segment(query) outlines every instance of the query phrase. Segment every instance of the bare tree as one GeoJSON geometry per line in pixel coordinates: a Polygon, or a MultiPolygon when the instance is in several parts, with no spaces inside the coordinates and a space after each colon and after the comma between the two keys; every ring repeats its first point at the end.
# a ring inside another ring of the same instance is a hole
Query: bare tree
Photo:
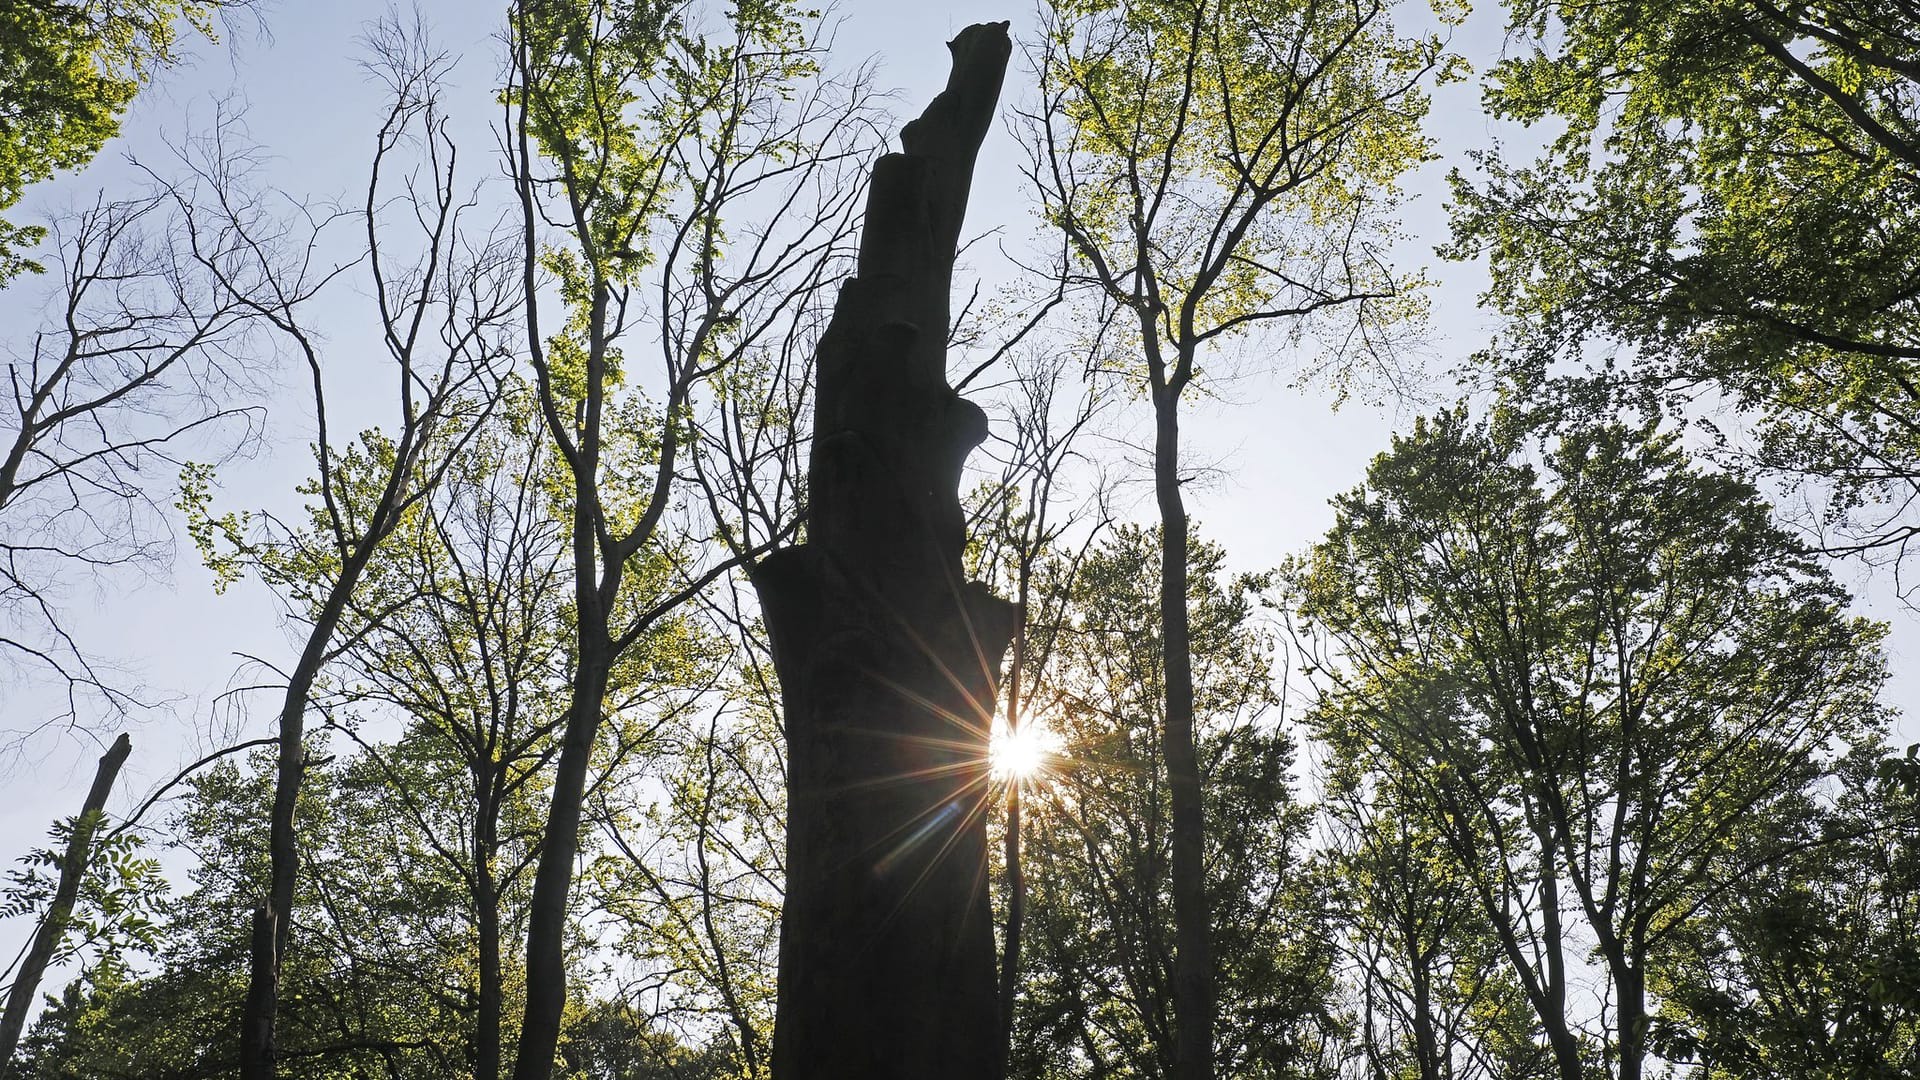
{"type": "MultiPolygon", "coordinates": [[[[101,724],[150,704],[134,678],[97,657],[72,631],[64,599],[76,584],[166,573],[174,550],[164,516],[173,478],[192,455],[217,460],[245,448],[258,433],[268,318],[254,302],[264,285],[245,248],[267,211],[232,189],[254,166],[248,155],[233,150],[231,117],[207,138],[183,148],[191,176],[176,183],[153,176],[155,190],[136,199],[98,202],[54,226],[52,266],[58,280],[36,329],[6,346],[6,396],[0,408],[0,678],[22,694],[35,687],[52,689],[49,712],[0,734],[9,753],[48,726],[101,724]]],[[[6,297],[25,306],[22,286],[6,297]]]]}

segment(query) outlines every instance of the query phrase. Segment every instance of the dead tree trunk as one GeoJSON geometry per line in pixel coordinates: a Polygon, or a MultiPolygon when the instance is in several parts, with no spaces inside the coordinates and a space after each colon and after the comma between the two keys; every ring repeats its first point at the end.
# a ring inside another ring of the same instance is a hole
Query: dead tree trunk
{"type": "Polygon", "coordinates": [[[42,978],[68,926],[86,870],[92,843],[117,775],[131,751],[130,737],[123,732],[99,759],[96,774],[68,840],[67,849],[61,861],[55,895],[32,940],[7,997],[4,1016],[0,1018],[0,1074],[10,1073],[12,1058],[42,978]]]}
{"type": "Polygon", "coordinates": [[[1014,607],[963,576],[964,519],[957,492],[964,458],[986,435],[984,413],[952,391],[944,376],[952,269],[976,154],[991,122],[1010,47],[1005,23],[969,26],[950,45],[954,65],[946,90],[900,134],[903,150],[875,163],[856,277],[845,284],[817,352],[816,424],[810,464],[806,543],[771,555],[754,572],[783,693],[789,760],[788,874],[780,947],[779,994],[772,1063],[775,1080],[986,1080],[1000,1072],[995,950],[986,881],[987,741],[1001,660],[1016,623],[1014,607]]]}

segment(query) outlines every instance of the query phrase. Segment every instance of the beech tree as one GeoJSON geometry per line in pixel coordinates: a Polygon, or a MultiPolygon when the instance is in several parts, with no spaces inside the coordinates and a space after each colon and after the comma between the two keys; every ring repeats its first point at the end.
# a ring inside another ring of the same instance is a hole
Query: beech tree
{"type": "Polygon", "coordinates": [[[552,1072],[566,997],[565,931],[590,765],[622,660],[648,634],[729,570],[787,537],[766,535],[754,549],[701,544],[699,526],[674,515],[692,435],[688,420],[711,381],[780,336],[821,287],[821,268],[842,255],[860,185],[847,180],[863,157],[864,91],[824,77],[806,16],[783,0],[760,0],[735,6],[710,30],[702,9],[593,0],[526,0],[510,10],[511,68],[507,92],[508,158],[518,197],[526,348],[535,377],[537,406],[564,469],[567,537],[573,559],[573,669],[527,937],[527,1000],[514,1080],[543,1080],[552,1072]],[[551,322],[547,281],[556,285],[565,316],[551,322]]]}
{"type": "Polygon", "coordinates": [[[948,44],[954,61],[946,88],[900,134],[902,149],[875,162],[855,276],[843,284],[832,319],[819,341],[805,541],[767,556],[752,571],[781,685],[788,746],[787,871],[772,1068],[778,1080],[847,1076],[976,1078],[998,1074],[1001,1045],[991,911],[986,889],[987,742],[1002,658],[1017,624],[1013,606],[965,576],[966,519],[957,490],[966,458],[986,435],[985,413],[948,386],[946,370],[953,266],[979,148],[991,125],[1010,48],[1005,23],[970,26],[948,44]]]}
{"type": "MultiPolygon", "coordinates": [[[[1151,529],[1121,525],[1078,558],[1055,554],[1036,571],[1036,594],[1061,596],[1054,617],[1031,630],[1048,648],[1048,664],[1026,691],[1030,723],[1044,724],[1058,739],[1047,762],[1026,781],[1024,865],[1031,884],[1026,928],[1024,993],[1016,1008],[1012,1076],[1040,1078],[1080,1073],[1169,1077],[1177,1061],[1171,881],[1170,794],[1161,740],[1164,708],[1157,627],[1159,539],[1151,529]]],[[[1334,985],[1333,938],[1314,929],[1328,921],[1326,883],[1308,859],[1310,810],[1293,796],[1295,745],[1279,724],[1272,635],[1262,625],[1263,575],[1228,575],[1222,548],[1196,541],[1190,557],[1198,752],[1207,809],[1214,815],[1205,860],[1211,943],[1219,957],[1216,1061],[1223,1074],[1252,1077],[1331,1077],[1345,1049],[1334,985]]]]}
{"type": "Polygon", "coordinates": [[[1450,1080],[1545,1077],[1553,1074],[1552,1060],[1533,1036],[1538,1024],[1485,917],[1470,876],[1450,857],[1445,838],[1419,809],[1398,802],[1406,784],[1386,780],[1351,756],[1340,755],[1330,764],[1324,810],[1333,840],[1322,856],[1332,898],[1323,930],[1335,934],[1342,957],[1338,972],[1347,986],[1356,1047],[1366,1076],[1450,1080]]]}
{"type": "Polygon", "coordinates": [[[265,886],[254,910],[249,985],[240,1049],[242,1075],[263,1080],[276,1074],[275,1026],[281,969],[289,948],[299,858],[295,817],[308,757],[305,722],[325,669],[340,651],[339,634],[371,565],[396,531],[435,487],[497,399],[497,382],[511,360],[509,328],[520,303],[503,249],[469,233],[462,218],[473,203],[456,175],[456,152],[446,133],[439,94],[447,60],[417,35],[390,22],[373,33],[374,72],[384,79],[390,103],[374,138],[364,202],[319,224],[350,223],[360,231],[370,288],[370,318],[391,369],[398,416],[392,435],[373,429],[342,442],[330,424],[328,382],[337,375],[317,331],[307,321],[307,302],[346,270],[323,262],[319,231],[301,234],[244,202],[222,201],[235,244],[225,256],[260,279],[244,300],[298,356],[308,376],[316,430],[305,520],[284,522],[270,515],[214,514],[211,508],[212,469],[190,466],[182,479],[190,532],[222,584],[250,571],[281,592],[290,621],[301,628],[297,658],[286,668],[276,717],[277,767],[265,886]],[[394,181],[407,150],[417,151],[420,180],[394,181]],[[411,251],[400,238],[417,238],[411,251]]]}
{"type": "Polygon", "coordinates": [[[1920,908],[1919,818],[1911,794],[1875,779],[1870,757],[1844,767],[1832,790],[1797,807],[1773,842],[1779,855],[1732,883],[1722,901],[1696,914],[1669,950],[1675,961],[1653,986],[1661,1006],[1650,1022],[1649,1044],[1665,1059],[1707,1070],[1768,1079],[1801,1076],[1896,1077],[1920,1067],[1920,947],[1913,913],[1920,908]]]}
{"type": "Polygon", "coordinates": [[[510,1029],[524,906],[530,872],[540,850],[537,808],[545,791],[565,697],[570,588],[566,544],[547,495],[555,463],[527,386],[510,383],[497,409],[375,559],[349,605],[329,711],[356,721],[349,732],[369,770],[383,776],[420,841],[419,859],[440,864],[459,887],[472,934],[472,976],[462,985],[474,1001],[467,1066],[475,1080],[497,1080],[510,1029]],[[389,717],[404,725],[402,738],[389,746],[374,745],[351,731],[389,717]]]}
{"type": "Polygon", "coordinates": [[[1116,334],[1112,368],[1145,391],[1154,409],[1153,478],[1160,523],[1165,757],[1170,789],[1179,1048],[1173,1075],[1181,1080],[1209,1080],[1214,1073],[1211,1031],[1217,996],[1204,883],[1205,813],[1194,730],[1194,698],[1188,604],[1188,529],[1179,410],[1202,367],[1263,323],[1280,329],[1275,344],[1317,337],[1326,348],[1307,368],[1331,372],[1339,384],[1360,368],[1394,376],[1392,334],[1420,311],[1415,278],[1393,271],[1386,259],[1399,178],[1429,153],[1420,125],[1427,108],[1422,86],[1444,63],[1438,36],[1401,37],[1383,0],[1157,0],[1148,4],[1056,3],[1048,6],[1034,63],[1041,78],[1039,106],[1026,122],[1031,158],[1028,173],[1051,223],[1065,233],[1074,256],[1067,281],[1093,297],[1116,334]]]}
{"type": "Polygon", "coordinates": [[[1620,1080],[1642,1077],[1649,1050],[1650,982],[1670,970],[1672,944],[1694,918],[1721,908],[1735,884],[1781,855],[1774,838],[1850,750],[1871,751],[1883,729],[1881,627],[1845,614],[1847,596],[1803,547],[1770,521],[1769,508],[1742,479],[1696,468],[1655,424],[1573,427],[1530,462],[1521,430],[1497,420],[1477,425],[1457,411],[1421,422],[1370,467],[1366,485],[1336,500],[1336,526],[1294,570],[1300,614],[1327,638],[1313,723],[1330,744],[1443,840],[1453,871],[1466,881],[1539,1023],[1561,1080],[1590,1076],[1596,1058],[1620,1080]],[[1580,961],[1589,948],[1604,972],[1607,1004],[1590,1028],[1573,995],[1580,961]]]}

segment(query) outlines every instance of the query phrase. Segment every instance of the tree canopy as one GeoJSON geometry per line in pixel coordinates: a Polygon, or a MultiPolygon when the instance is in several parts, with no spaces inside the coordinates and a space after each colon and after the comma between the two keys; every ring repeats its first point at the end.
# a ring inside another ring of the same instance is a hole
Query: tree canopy
{"type": "MultiPolygon", "coordinates": [[[[182,51],[182,29],[212,39],[215,15],[222,9],[238,7],[244,0],[139,0],[112,4],[52,0],[9,0],[0,6],[0,212],[14,208],[29,187],[63,171],[84,166],[119,130],[121,118],[144,81],[157,69],[177,61],[182,51]]],[[[14,224],[0,218],[0,284],[25,269],[40,269],[26,252],[45,235],[43,226],[14,224]]]]}
{"type": "Polygon", "coordinates": [[[1508,358],[1531,384],[1586,347],[1625,352],[1616,378],[1630,390],[1689,395],[1712,386],[1754,420],[1753,458],[1797,486],[1820,481],[1824,515],[1811,522],[1830,549],[1899,555],[1916,527],[1906,513],[1916,469],[1914,444],[1920,227],[1920,18],[1907,0],[1776,4],[1768,0],[1659,4],[1612,0],[1601,4],[1515,3],[1512,27],[1525,46],[1490,71],[1485,102],[1493,115],[1559,129],[1539,159],[1525,165],[1495,153],[1455,176],[1457,252],[1486,256],[1495,276],[1489,302],[1518,318],[1508,358]]]}
{"type": "Polygon", "coordinates": [[[1916,627],[1897,603],[1920,483],[1920,11],[1911,0],[1512,0],[1475,14],[1444,0],[1050,0],[1023,20],[966,27],[895,102],[856,50],[881,0],[826,15],[783,0],[528,0],[370,16],[336,85],[314,5],[262,9],[300,37],[288,80],[236,56],[232,76],[280,95],[255,141],[224,104],[208,132],[120,131],[135,96],[169,118],[186,57],[231,0],[0,0],[0,299],[7,402],[0,425],[0,815],[26,821],[0,885],[3,1080],[841,1080],[1892,1080],[1920,1074],[1920,769],[1903,658],[1916,627]],[[138,159],[83,198],[72,173],[125,145],[138,159]],[[164,591],[178,536],[201,560],[164,591]],[[319,159],[348,191],[301,190],[319,159]],[[1463,330],[1473,283],[1491,326],[1463,330]],[[92,789],[53,791],[99,756],[92,789]],[[1450,206],[1420,201],[1449,174],[1450,206]]]}

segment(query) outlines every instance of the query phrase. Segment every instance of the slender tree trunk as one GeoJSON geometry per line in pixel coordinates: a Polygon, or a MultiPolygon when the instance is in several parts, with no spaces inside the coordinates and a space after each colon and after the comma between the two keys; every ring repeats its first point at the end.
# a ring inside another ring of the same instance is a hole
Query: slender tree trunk
{"type": "MultiPolygon", "coordinates": [[[[583,606],[578,616],[583,628],[576,678],[557,763],[548,818],[530,900],[527,938],[526,1003],[513,1072],[514,1080],[548,1080],[554,1067],[566,997],[564,941],[571,879],[577,855],[586,780],[609,681],[612,646],[607,634],[587,631],[589,624],[605,627],[605,611],[595,602],[583,606]]],[[[592,575],[584,575],[582,593],[593,592],[592,575]]]]}
{"type": "Polygon", "coordinates": [[[1381,1055],[1378,1047],[1375,1020],[1375,985],[1377,973],[1371,961],[1363,977],[1363,995],[1360,1031],[1368,1073],[1375,1080],[1386,1080],[1387,1074],[1381,1060],[1381,1055]]]}
{"type": "Polygon", "coordinates": [[[1021,848],[1022,786],[1015,778],[1008,783],[1003,851],[1006,870],[1006,894],[1007,916],[1004,930],[1000,966],[1000,998],[1003,1059],[1010,1059],[1024,926],[1026,883],[1021,848]]]}
{"type": "Polygon", "coordinates": [[[1156,390],[1155,489],[1161,520],[1161,619],[1166,701],[1163,742],[1172,812],[1171,871],[1175,932],[1173,1003],[1175,1016],[1175,1080],[1213,1080],[1212,1032],[1215,994],[1204,864],[1204,815],[1194,722],[1194,695],[1190,653],[1189,584],[1189,530],[1179,478],[1178,388],[1156,390]]]}
{"type": "Polygon", "coordinates": [[[117,775],[131,751],[130,737],[123,732],[99,759],[96,774],[68,840],[52,902],[35,933],[8,994],[4,1016],[0,1021],[0,1073],[10,1073],[13,1055],[42,978],[68,926],[89,859],[92,843],[117,775]]]}
{"type": "MultiPolygon", "coordinates": [[[[569,464],[573,481],[573,553],[575,584],[576,653],[574,683],[555,768],[553,791],[529,904],[525,1003],[512,1080],[549,1080],[556,1061],[566,998],[565,934],[572,875],[577,856],[587,777],[616,657],[612,610],[620,595],[625,559],[635,551],[622,542],[604,546],[599,538],[607,523],[599,483],[609,342],[607,322],[611,291],[604,277],[594,277],[586,327],[586,392],[579,405],[577,449],[569,464]]],[[[549,404],[545,414],[552,436],[564,445],[564,423],[549,404]]],[[[532,203],[522,190],[528,244],[533,244],[532,203]]],[[[534,293],[533,263],[529,260],[527,284],[529,304],[534,293]]],[[[537,324],[528,321],[529,340],[538,347],[537,324]]],[[[671,471],[671,457],[663,457],[656,467],[671,471]]],[[[634,534],[636,545],[648,530],[634,534]]],[[[653,498],[664,498],[664,486],[653,498]]]]}
{"type": "Polygon", "coordinates": [[[1411,1014],[1420,1080],[1441,1080],[1442,1072],[1438,1039],[1433,1017],[1433,979],[1427,956],[1423,955],[1417,931],[1409,917],[1405,931],[1405,939],[1408,947],[1407,954],[1413,961],[1409,968],[1412,993],[1411,1014]]]}
{"type": "MultiPolygon", "coordinates": [[[[1000,995],[1003,1074],[1010,1062],[1023,939],[1027,885],[1022,852],[1022,817],[1023,779],[1013,775],[1007,778],[1003,848],[1007,916],[1004,928],[1000,964],[1000,995]]],[[[1015,607],[1019,619],[1012,644],[1013,662],[1007,697],[1009,735],[1017,735],[1024,720],[1022,713],[1027,655],[1026,615],[1028,608],[1034,550],[1021,550],[1015,607]]]]}
{"type": "Polygon", "coordinates": [[[305,767],[304,716],[326,652],[374,543],[370,538],[345,562],[289,680],[279,719],[276,782],[269,829],[269,890],[253,914],[248,993],[243,1006],[240,1059],[242,1080],[271,1080],[277,1074],[276,1017],[282,966],[288,946],[298,867],[295,813],[305,767]]]}
{"type": "MultiPolygon", "coordinates": [[[[405,499],[406,485],[395,478],[370,516],[366,532],[350,549],[311,628],[305,646],[292,671],[279,716],[277,769],[269,832],[269,892],[253,913],[249,983],[241,1020],[240,1068],[242,1080],[271,1080],[277,1073],[276,1020],[280,976],[289,941],[298,865],[295,813],[305,768],[304,719],[313,688],[349,602],[379,543],[395,524],[397,508],[405,499]]],[[[397,468],[410,468],[410,454],[403,445],[397,468]]],[[[323,474],[321,483],[332,482],[323,474]]]]}
{"type": "Polygon", "coordinates": [[[477,790],[482,794],[474,838],[474,895],[479,965],[477,1010],[474,1038],[474,1080],[499,1080],[501,1061],[502,982],[498,884],[494,881],[492,861],[497,849],[497,820],[500,806],[491,793],[499,778],[487,769],[478,779],[477,790]]]}
{"type": "Polygon", "coordinates": [[[947,89],[900,135],[904,151],[876,162],[856,275],[845,284],[818,350],[815,435],[809,468],[808,542],[767,557],[754,571],[782,689],[789,754],[788,878],[782,922],[778,1007],[772,1055],[774,1080],[990,1080],[1000,1074],[1002,1058],[992,915],[986,891],[987,740],[1001,661],[1018,616],[1012,606],[963,576],[964,520],[957,491],[965,456],[985,437],[985,415],[947,386],[945,368],[952,266],[978,148],[990,125],[1011,44],[1002,23],[968,27],[950,44],[954,65],[947,89]]]}
{"type": "MultiPolygon", "coordinates": [[[[1546,939],[1544,951],[1547,970],[1546,1001],[1540,1017],[1547,1034],[1561,1080],[1583,1080],[1585,1068],[1579,1043],[1567,1019],[1567,983],[1560,912],[1559,881],[1553,856],[1552,834],[1543,823],[1535,827],[1536,839],[1540,849],[1541,897],[1540,905],[1543,934],[1546,939]]],[[[1516,952],[1515,963],[1524,962],[1516,952]]]]}

